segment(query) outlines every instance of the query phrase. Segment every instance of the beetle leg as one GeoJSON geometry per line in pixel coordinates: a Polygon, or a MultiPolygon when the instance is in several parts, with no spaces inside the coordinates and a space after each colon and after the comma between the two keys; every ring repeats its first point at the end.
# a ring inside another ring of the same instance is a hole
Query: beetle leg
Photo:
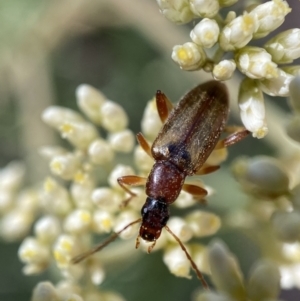
{"type": "Polygon", "coordinates": [[[152,158],[153,158],[151,151],[151,147],[150,146],[141,132],[140,132],[136,135],[138,142],[144,151],[152,158]]]}
{"type": "Polygon", "coordinates": [[[159,90],[157,90],[156,95],[156,100],[157,110],[160,118],[163,124],[165,122],[170,112],[173,108],[173,104],[170,101],[166,96],[166,95],[159,90]]]}
{"type": "Polygon", "coordinates": [[[199,200],[202,204],[206,204],[207,203],[205,199],[202,199],[206,196],[208,192],[203,188],[202,187],[191,184],[184,184],[182,188],[185,191],[191,194],[195,199],[199,200]]]}
{"type": "Polygon", "coordinates": [[[232,145],[247,137],[250,132],[246,129],[242,127],[229,127],[226,129],[239,129],[238,131],[234,132],[225,138],[219,141],[216,146],[214,150],[224,148],[232,145]]]}
{"type": "Polygon", "coordinates": [[[122,202],[121,207],[124,207],[128,205],[132,198],[136,196],[137,195],[124,185],[134,186],[138,186],[145,185],[147,179],[139,176],[134,175],[130,175],[128,176],[124,176],[120,177],[117,179],[118,183],[121,187],[123,189],[130,195],[129,198],[128,198],[122,202]]]}

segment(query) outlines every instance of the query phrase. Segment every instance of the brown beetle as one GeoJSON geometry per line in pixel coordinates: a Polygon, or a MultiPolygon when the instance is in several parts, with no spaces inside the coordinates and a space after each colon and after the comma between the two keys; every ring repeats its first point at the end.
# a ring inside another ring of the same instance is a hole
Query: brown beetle
{"type": "MultiPolygon", "coordinates": [[[[169,218],[169,207],[177,198],[182,189],[199,199],[203,199],[207,193],[205,189],[199,186],[184,183],[186,176],[205,174],[217,170],[220,166],[210,166],[204,163],[214,150],[224,148],[239,141],[250,133],[244,128],[232,127],[227,130],[234,133],[219,141],[222,133],[225,129],[225,125],[228,117],[229,109],[228,91],[225,85],[216,81],[210,81],[194,88],[183,97],[175,108],[163,93],[157,90],[156,97],[157,109],[161,120],[164,124],[151,148],[141,133],[137,134],[138,142],[147,154],[154,158],[155,162],[147,179],[133,175],[125,176],[118,178],[118,183],[131,197],[125,201],[126,205],[135,195],[126,185],[133,186],[146,185],[147,199],[141,210],[142,219],[132,222],[120,231],[114,234],[105,242],[91,250],[74,258],[72,262],[78,262],[101,249],[117,237],[123,231],[135,223],[141,222],[139,237],[154,244],[148,248],[150,252],[164,227],[174,236],[186,254],[203,285],[207,288],[207,284],[180,240],[166,225],[169,218]]],[[[136,248],[139,243],[138,238],[136,248]]]]}

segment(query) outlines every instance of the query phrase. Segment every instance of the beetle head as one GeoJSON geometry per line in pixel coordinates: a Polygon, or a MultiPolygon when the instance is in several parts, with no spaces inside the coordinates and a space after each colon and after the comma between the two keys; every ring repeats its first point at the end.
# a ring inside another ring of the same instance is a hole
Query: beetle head
{"type": "Polygon", "coordinates": [[[141,210],[142,218],[142,223],[140,229],[140,237],[145,240],[150,242],[158,239],[161,233],[162,228],[166,225],[169,218],[169,212],[168,205],[165,203],[154,199],[149,197],[148,196],[144,205],[141,210]]]}

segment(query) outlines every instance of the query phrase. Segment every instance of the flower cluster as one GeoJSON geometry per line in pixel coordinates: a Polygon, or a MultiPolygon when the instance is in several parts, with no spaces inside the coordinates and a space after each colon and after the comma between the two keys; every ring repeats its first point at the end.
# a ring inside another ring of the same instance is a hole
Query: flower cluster
{"type": "Polygon", "coordinates": [[[294,287],[300,288],[299,277],[298,278],[300,263],[300,237],[299,233],[300,223],[300,204],[299,161],[298,157],[287,160],[283,163],[277,159],[265,156],[258,156],[250,159],[243,157],[238,159],[234,162],[232,167],[233,173],[245,192],[250,196],[251,202],[247,205],[246,210],[239,210],[230,214],[227,219],[229,225],[254,232],[260,246],[263,251],[264,255],[278,262],[281,274],[281,287],[287,289],[294,287]],[[265,238],[263,240],[258,237],[263,234],[265,238]]]}
{"type": "Polygon", "coordinates": [[[283,0],[274,0],[258,5],[252,5],[246,9],[242,15],[238,16],[231,10],[223,20],[219,12],[221,8],[235,4],[237,0],[224,1],[220,0],[209,1],[201,0],[157,0],[161,12],[170,20],[178,24],[186,23],[196,18],[202,18],[200,22],[193,28],[190,34],[192,42],[174,46],[171,58],[179,65],[181,69],[190,71],[202,69],[207,72],[211,72],[214,79],[223,81],[231,78],[236,68],[246,76],[240,87],[239,96],[239,105],[241,118],[245,127],[252,132],[254,137],[261,138],[267,134],[268,130],[265,115],[263,92],[272,96],[289,96],[289,85],[294,76],[299,74],[300,67],[279,67],[280,64],[292,63],[296,59],[300,57],[300,28],[295,28],[282,32],[271,39],[262,47],[250,46],[251,40],[264,37],[279,27],[284,21],[285,17],[291,10],[287,2],[283,0]],[[208,56],[214,51],[212,58],[208,56]]]}
{"type": "Polygon", "coordinates": [[[215,300],[234,301],[247,300],[251,301],[278,300],[278,297],[280,289],[280,275],[277,266],[272,262],[268,260],[260,260],[254,264],[246,281],[241,272],[237,259],[234,256],[221,241],[216,241],[209,245],[208,254],[208,259],[211,270],[211,278],[217,291],[206,292],[198,294],[195,299],[195,301],[217,301],[215,300]]]}
{"type": "MultiPolygon", "coordinates": [[[[94,294],[106,300],[112,300],[104,295],[114,294],[100,291],[95,288],[105,280],[105,266],[115,259],[105,257],[102,252],[78,264],[74,264],[70,261],[77,255],[94,247],[94,236],[116,232],[140,217],[140,210],[146,198],[143,188],[131,188],[136,195],[125,208],[121,203],[128,198],[128,194],[118,185],[117,179],[122,176],[136,174],[132,166],[119,163],[119,154],[134,154],[130,161],[135,161],[139,176],[147,176],[153,164],[153,160],[142,149],[134,144],[134,134],[127,128],[128,120],[126,113],[117,103],[109,100],[99,91],[88,85],[80,85],[76,91],[77,103],[86,118],[76,111],[56,106],[49,107],[42,114],[43,121],[57,131],[70,144],[71,149],[63,148],[59,146],[45,146],[40,149],[40,153],[49,163],[51,174],[39,186],[17,193],[24,174],[23,167],[18,163],[12,163],[0,171],[0,185],[1,189],[0,206],[2,216],[1,233],[6,240],[24,239],[19,248],[19,258],[25,264],[23,272],[28,275],[40,273],[54,263],[64,279],[54,286],[50,283],[40,283],[34,293],[34,301],[46,300],[42,296],[56,296],[56,300],[89,300],[89,295],[94,294]],[[88,288],[80,286],[79,283],[88,283],[88,288]],[[105,131],[106,139],[102,136],[105,131]],[[33,233],[29,234],[32,227],[33,233]]],[[[221,222],[217,215],[199,210],[193,210],[184,217],[175,216],[170,218],[168,226],[186,246],[188,251],[201,271],[209,273],[205,258],[207,254],[205,246],[192,244],[189,242],[192,238],[212,235],[219,229],[221,222]]],[[[173,237],[163,231],[153,251],[163,249],[163,260],[171,272],[177,276],[190,278],[190,262],[173,237]]],[[[156,108],[155,100],[150,100],[146,108],[142,122],[142,131],[150,143],[156,136],[161,124],[156,108]]],[[[193,206],[197,201],[189,194],[182,191],[174,206],[185,208],[193,206]]],[[[129,227],[120,234],[121,241],[136,237],[138,232],[138,224],[129,227]]],[[[226,159],[226,152],[219,152],[209,159],[213,162],[226,159]]],[[[122,247],[117,246],[115,252],[120,253],[120,259],[133,255],[125,253],[122,247]]],[[[149,244],[142,242],[142,249],[147,252],[149,244]]],[[[134,252],[134,242],[132,242],[132,252],[134,252]]],[[[198,185],[205,186],[198,181],[198,185]]]]}

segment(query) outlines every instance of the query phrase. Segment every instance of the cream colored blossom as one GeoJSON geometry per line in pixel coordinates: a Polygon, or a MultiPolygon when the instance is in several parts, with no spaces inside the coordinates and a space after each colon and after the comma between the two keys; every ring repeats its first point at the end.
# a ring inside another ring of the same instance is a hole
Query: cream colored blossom
{"type": "Polygon", "coordinates": [[[272,59],[275,63],[279,64],[283,64],[290,63],[294,60],[300,57],[300,28],[295,28],[280,33],[270,40],[263,47],[272,55],[272,59]]]}
{"type": "Polygon", "coordinates": [[[203,18],[211,18],[215,16],[218,13],[219,9],[219,2],[216,0],[209,0],[211,1],[203,0],[189,0],[191,9],[194,14],[203,18]]]}
{"type": "Polygon", "coordinates": [[[98,125],[101,125],[101,119],[100,110],[101,106],[105,103],[106,98],[100,91],[89,85],[85,84],[82,84],[77,87],[76,91],[77,105],[92,122],[98,125]]]}
{"type": "Polygon", "coordinates": [[[233,61],[235,60],[223,60],[214,66],[213,71],[213,75],[214,79],[219,81],[223,81],[227,80],[231,78],[236,68],[236,63],[233,61]]]}
{"type": "Polygon", "coordinates": [[[267,35],[274,30],[280,26],[284,21],[285,17],[291,10],[287,2],[282,0],[271,0],[273,1],[268,1],[255,7],[250,13],[251,15],[256,17],[258,22],[258,28],[254,34],[254,38],[261,38],[267,35]]]}
{"type": "Polygon", "coordinates": [[[239,95],[238,100],[241,118],[244,125],[248,130],[252,132],[253,137],[262,138],[268,133],[268,129],[266,121],[264,99],[262,92],[254,81],[246,78],[240,85],[239,95]]]}
{"type": "Polygon", "coordinates": [[[177,24],[182,24],[190,22],[192,19],[196,17],[191,10],[189,5],[189,1],[187,0],[157,0],[157,3],[160,9],[160,12],[168,19],[173,22],[177,24]]]}
{"type": "Polygon", "coordinates": [[[180,67],[181,69],[189,71],[196,70],[200,69],[204,64],[206,61],[206,55],[202,48],[194,43],[190,42],[189,42],[182,45],[177,45],[173,47],[172,56],[173,61],[177,63],[180,67]]]}
{"type": "Polygon", "coordinates": [[[48,215],[41,217],[35,224],[34,228],[34,232],[39,241],[44,243],[47,244],[52,243],[61,232],[61,228],[59,219],[56,216],[52,215],[48,215]]]}
{"type": "Polygon", "coordinates": [[[101,115],[102,122],[101,123],[104,128],[105,129],[110,132],[117,132],[123,130],[127,127],[128,123],[128,118],[126,113],[122,107],[116,103],[112,101],[106,101],[101,107],[100,111],[101,115]]]}
{"type": "Polygon", "coordinates": [[[252,47],[248,46],[241,49],[237,52],[235,56],[235,60],[240,71],[250,78],[257,79],[272,79],[278,77],[279,72],[276,64],[272,60],[271,55],[264,49],[257,47],[252,47]]]}
{"type": "MultiPolygon", "coordinates": [[[[193,234],[192,228],[190,226],[184,219],[177,217],[171,217],[168,222],[168,225],[172,231],[182,242],[186,242],[192,238],[193,234]]],[[[170,235],[171,240],[175,242],[174,238],[171,236],[170,235]]]]}
{"type": "Polygon", "coordinates": [[[233,51],[241,48],[245,46],[249,43],[253,36],[253,35],[257,28],[258,24],[255,16],[244,13],[245,14],[234,19],[225,26],[222,30],[220,34],[219,41],[221,48],[226,51],[233,51]]]}
{"type": "Polygon", "coordinates": [[[131,152],[134,146],[135,142],[135,137],[132,131],[128,129],[122,131],[110,134],[108,137],[108,141],[113,150],[117,152],[127,153],[131,152]]]}
{"type": "Polygon", "coordinates": [[[191,278],[190,271],[190,263],[180,247],[175,245],[175,246],[170,247],[164,252],[163,259],[164,263],[166,264],[169,269],[171,273],[179,277],[190,278],[191,278]]]}
{"type": "Polygon", "coordinates": [[[218,25],[216,21],[211,19],[206,18],[202,20],[193,28],[193,29],[190,34],[190,36],[193,42],[205,48],[211,48],[217,42],[220,30],[218,25]]]}
{"type": "Polygon", "coordinates": [[[289,96],[289,86],[294,77],[294,76],[291,75],[285,72],[281,69],[278,69],[278,77],[274,78],[266,79],[264,79],[258,82],[260,87],[264,93],[265,93],[272,96],[280,96],[284,97],[289,96]]]}
{"type": "Polygon", "coordinates": [[[89,157],[92,163],[99,165],[106,165],[114,160],[114,152],[111,146],[106,140],[99,138],[95,140],[89,145],[88,151],[89,157]]]}

